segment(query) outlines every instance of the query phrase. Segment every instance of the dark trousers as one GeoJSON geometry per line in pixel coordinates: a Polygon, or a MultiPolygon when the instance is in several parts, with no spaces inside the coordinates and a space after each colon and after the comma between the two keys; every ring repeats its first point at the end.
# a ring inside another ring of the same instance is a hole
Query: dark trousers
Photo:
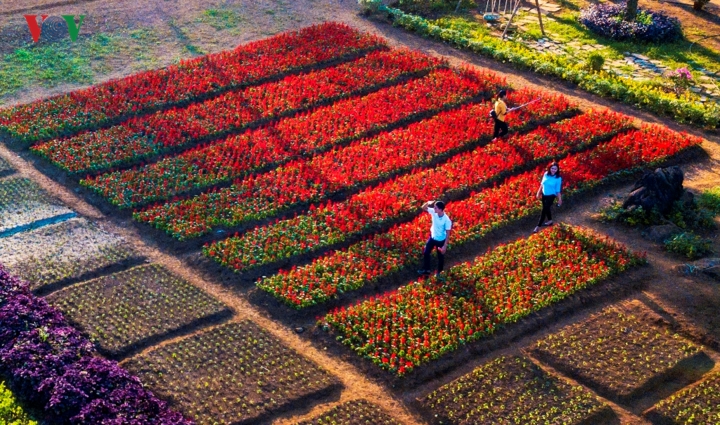
{"type": "Polygon", "coordinates": [[[427,242],[423,251],[424,263],[423,270],[430,271],[431,261],[431,255],[433,248],[438,248],[437,252],[438,260],[438,267],[437,269],[438,273],[442,272],[444,265],[444,254],[438,249],[445,245],[445,240],[440,241],[434,240],[431,236],[427,242]]]}
{"type": "Polygon", "coordinates": [[[542,210],[541,214],[540,219],[537,226],[542,226],[544,222],[552,220],[551,208],[554,201],[556,197],[555,195],[542,195],[542,210]]]}
{"type": "Polygon", "coordinates": [[[494,121],[494,131],[493,138],[501,137],[507,134],[508,134],[509,128],[507,123],[495,118],[494,121]]]}

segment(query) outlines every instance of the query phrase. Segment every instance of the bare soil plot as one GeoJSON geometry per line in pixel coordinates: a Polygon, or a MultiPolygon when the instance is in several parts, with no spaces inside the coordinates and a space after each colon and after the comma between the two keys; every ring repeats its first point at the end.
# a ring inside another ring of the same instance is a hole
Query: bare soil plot
{"type": "Polygon", "coordinates": [[[140,266],[70,287],[52,294],[46,298],[99,344],[100,351],[112,357],[120,357],[132,350],[150,343],[164,335],[184,329],[191,328],[230,315],[231,309],[183,279],[178,278],[161,266],[155,264],[140,266]]]}
{"type": "Polygon", "coordinates": [[[390,416],[377,406],[365,400],[360,399],[347,402],[337,406],[310,420],[298,423],[298,425],[377,425],[400,425],[400,422],[390,416]]]}
{"type": "Polygon", "coordinates": [[[477,424],[526,424],[533,423],[556,424],[595,424],[604,423],[614,417],[611,409],[583,387],[572,386],[549,374],[523,356],[502,356],[489,361],[471,372],[437,389],[420,400],[423,408],[429,412],[428,417],[434,418],[434,423],[466,425],[477,424]]]}
{"type": "Polygon", "coordinates": [[[711,424],[720,422],[720,372],[714,372],[697,385],[683,390],[660,402],[644,414],[654,423],[659,424],[711,424]]]}
{"type": "Polygon", "coordinates": [[[673,378],[680,377],[690,380],[698,373],[711,367],[712,362],[699,346],[679,336],[666,327],[659,324],[663,320],[645,307],[637,306],[637,313],[628,314],[615,307],[609,307],[587,320],[566,327],[538,341],[529,350],[543,361],[583,383],[595,389],[604,396],[625,404],[632,404],[640,397],[652,392],[655,388],[673,378]]]}
{"type": "Polygon", "coordinates": [[[127,242],[120,238],[104,231],[85,219],[79,218],[25,232],[21,232],[5,238],[0,238],[0,261],[14,274],[31,283],[31,287],[35,292],[44,293],[71,282],[96,277],[96,273],[121,269],[141,261],[142,257],[133,250],[127,242]]]}
{"type": "Polygon", "coordinates": [[[30,179],[17,177],[0,180],[0,238],[28,228],[41,225],[54,220],[63,220],[76,214],[58,200],[51,197],[36,183],[30,179]]]}
{"type": "Polygon", "coordinates": [[[141,381],[159,396],[170,402],[187,416],[195,419],[198,424],[245,424],[256,423],[289,408],[307,404],[310,399],[328,394],[338,388],[339,381],[249,320],[237,323],[230,323],[167,345],[129,360],[123,365],[133,373],[140,377],[141,381]]]}

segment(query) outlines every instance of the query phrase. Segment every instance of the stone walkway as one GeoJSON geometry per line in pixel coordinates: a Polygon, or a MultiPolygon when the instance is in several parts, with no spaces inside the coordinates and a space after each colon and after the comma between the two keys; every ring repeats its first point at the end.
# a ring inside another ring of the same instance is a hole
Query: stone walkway
{"type": "MultiPolygon", "coordinates": [[[[623,52],[623,59],[606,60],[603,69],[612,72],[621,77],[640,81],[653,79],[673,70],[659,61],[637,53],[623,52]]],[[[526,40],[516,35],[510,35],[508,39],[520,42],[532,49],[542,53],[566,56],[578,62],[583,60],[584,55],[577,56],[577,53],[586,53],[605,48],[603,44],[584,44],[577,41],[564,42],[556,41],[549,38],[542,38],[538,40],[526,40]]],[[[690,90],[701,95],[700,102],[713,101],[720,101],[720,71],[714,72],[688,65],[688,69],[704,74],[693,81],[693,85],[690,90]]],[[[521,7],[518,11],[525,12],[513,19],[511,30],[520,29],[521,31],[538,22],[537,9],[533,7],[521,7]]],[[[544,22],[550,22],[555,20],[550,14],[560,12],[561,6],[557,4],[544,0],[539,3],[544,22]]],[[[500,23],[491,26],[497,29],[504,29],[504,24],[511,15],[501,15],[500,23]]]]}

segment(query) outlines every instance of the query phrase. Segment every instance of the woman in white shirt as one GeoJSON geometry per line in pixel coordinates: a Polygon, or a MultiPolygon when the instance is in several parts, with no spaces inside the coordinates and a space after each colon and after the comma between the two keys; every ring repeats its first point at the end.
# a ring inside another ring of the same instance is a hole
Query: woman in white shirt
{"type": "Polygon", "coordinates": [[[533,233],[537,233],[542,225],[548,226],[553,224],[551,208],[556,196],[558,201],[557,205],[560,206],[562,204],[561,189],[562,179],[560,175],[560,170],[557,162],[553,162],[544,174],[542,178],[541,184],[536,195],[537,199],[541,200],[542,204],[542,212],[537,226],[534,228],[533,233]]]}

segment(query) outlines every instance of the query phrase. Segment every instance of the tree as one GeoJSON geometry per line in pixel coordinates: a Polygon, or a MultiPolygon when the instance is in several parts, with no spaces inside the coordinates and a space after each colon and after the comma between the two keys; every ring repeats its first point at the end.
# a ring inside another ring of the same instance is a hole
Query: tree
{"type": "Polygon", "coordinates": [[[624,20],[628,22],[634,22],[636,18],[638,5],[638,0],[628,0],[627,3],[626,11],[625,13],[624,20]]]}

